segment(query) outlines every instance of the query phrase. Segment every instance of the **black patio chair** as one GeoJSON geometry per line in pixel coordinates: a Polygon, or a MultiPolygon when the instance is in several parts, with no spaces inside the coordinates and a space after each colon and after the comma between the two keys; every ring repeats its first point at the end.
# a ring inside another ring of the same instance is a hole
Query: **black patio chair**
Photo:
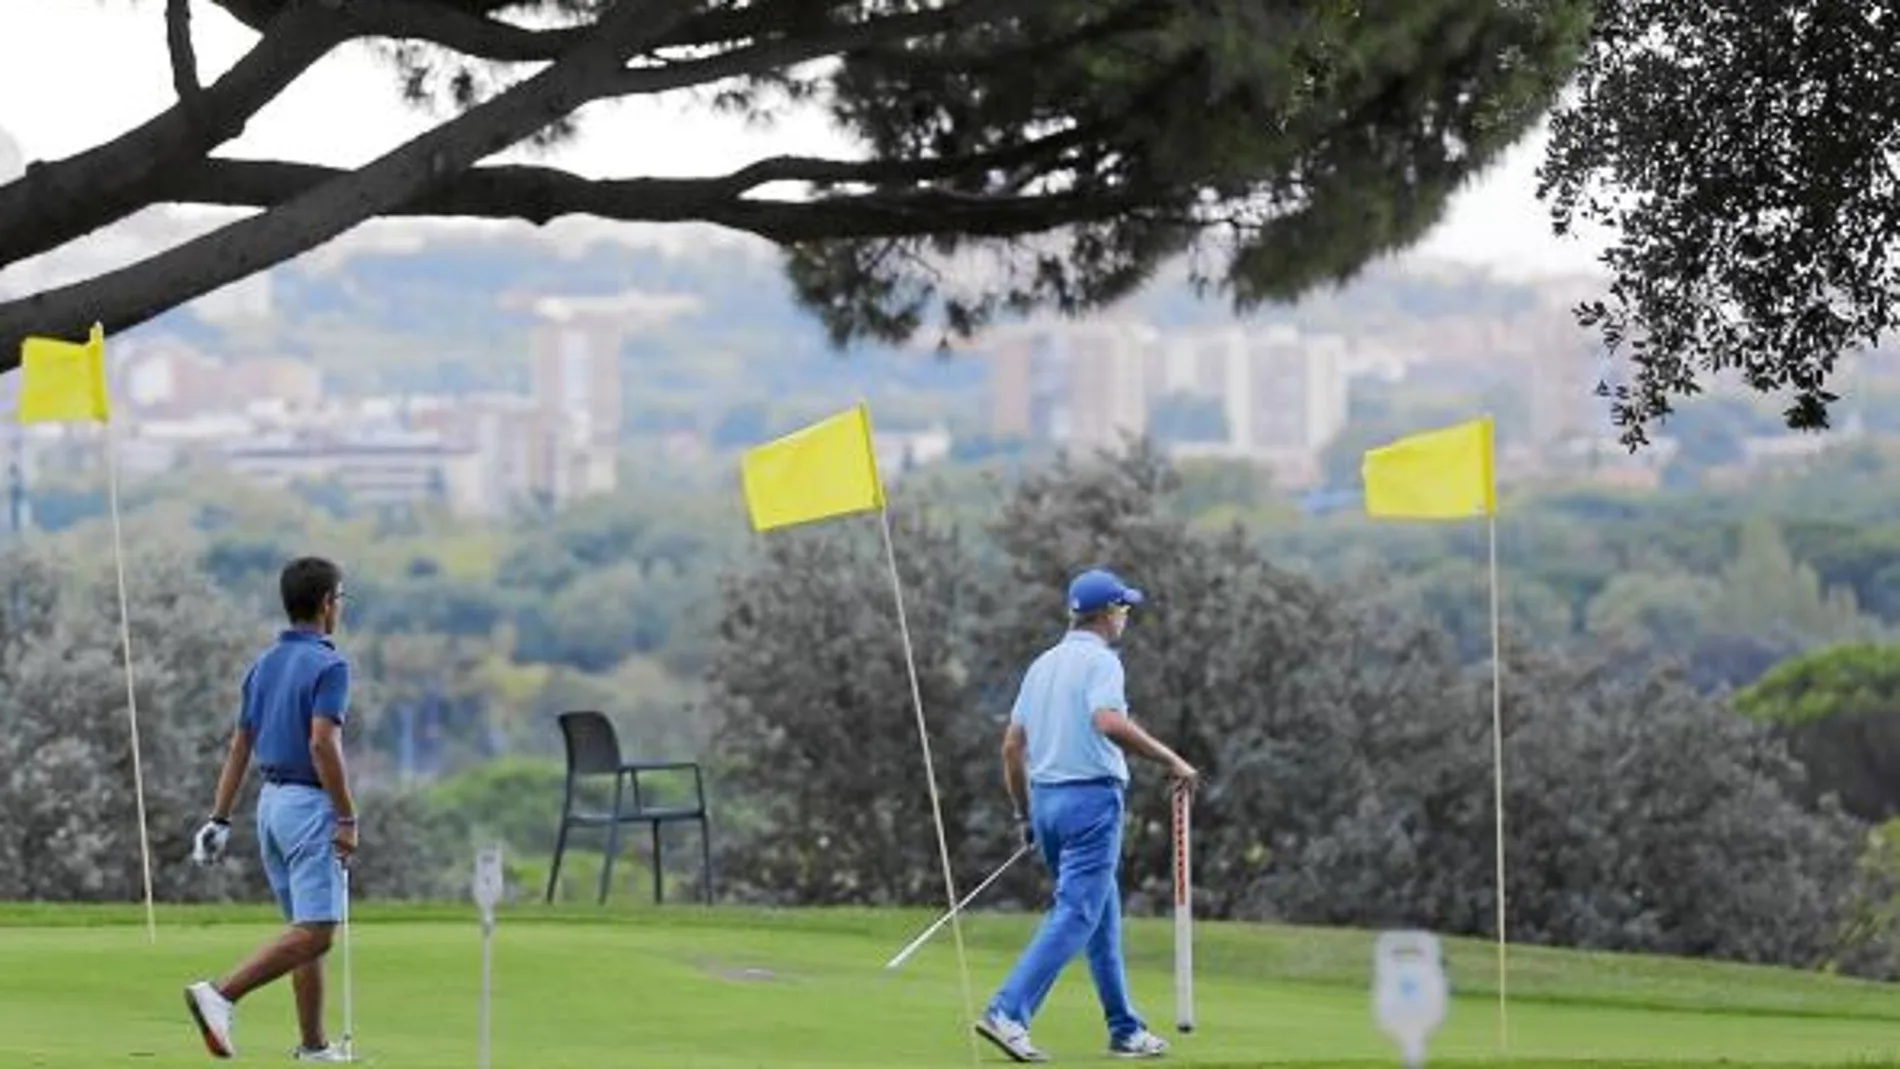
{"type": "Polygon", "coordinates": [[[560,825],[545,900],[552,901],[570,828],[606,827],[607,837],[597,900],[604,905],[610,888],[612,868],[620,847],[619,829],[622,825],[645,823],[650,827],[653,855],[653,891],[655,904],[664,901],[662,825],[680,822],[696,822],[699,827],[702,851],[701,891],[704,902],[713,901],[708,816],[700,767],[695,761],[623,761],[616,731],[608,718],[596,710],[568,711],[557,716],[566,749],[566,773],[560,825]],[[640,783],[643,773],[690,772],[693,777],[693,799],[690,804],[648,805],[640,783]],[[584,778],[610,776],[614,782],[612,808],[607,813],[576,810],[576,786],[584,778]]]}

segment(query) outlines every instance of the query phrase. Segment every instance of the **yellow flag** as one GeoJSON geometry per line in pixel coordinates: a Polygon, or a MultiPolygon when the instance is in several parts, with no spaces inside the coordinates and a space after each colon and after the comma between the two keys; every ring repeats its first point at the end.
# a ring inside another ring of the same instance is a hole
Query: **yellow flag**
{"type": "Polygon", "coordinates": [[[868,407],[861,404],[746,452],[742,462],[743,489],[753,529],[761,531],[884,507],[885,498],[873,451],[868,407]]]}
{"type": "Polygon", "coordinates": [[[94,324],[87,342],[79,344],[43,337],[28,337],[23,341],[21,355],[21,380],[18,402],[18,420],[22,423],[91,421],[105,422],[110,418],[104,360],[104,335],[102,325],[94,324]]]}
{"type": "Polygon", "coordinates": [[[1430,519],[1451,519],[1495,514],[1494,425],[1488,416],[1457,425],[1409,436],[1365,453],[1362,469],[1367,514],[1374,517],[1430,519]]]}

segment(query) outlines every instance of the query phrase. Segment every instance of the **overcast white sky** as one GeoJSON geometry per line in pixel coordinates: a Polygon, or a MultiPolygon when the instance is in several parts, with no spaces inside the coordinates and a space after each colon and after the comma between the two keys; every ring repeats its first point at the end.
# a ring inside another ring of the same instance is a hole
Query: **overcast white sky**
{"type": "MultiPolygon", "coordinates": [[[[0,0],[0,127],[20,144],[28,159],[65,156],[135,125],[169,104],[171,94],[160,0],[0,0]]],[[[842,154],[842,143],[818,116],[763,133],[689,108],[687,99],[676,96],[652,102],[603,105],[586,126],[582,139],[549,159],[586,175],[683,175],[725,170],[775,150],[842,154]]],[[[397,103],[391,73],[364,50],[354,49],[331,56],[258,115],[225,154],[351,165],[371,160],[426,127],[429,117],[397,103]]],[[[1419,251],[1427,255],[1487,264],[1511,274],[1591,271],[1590,247],[1553,237],[1532,191],[1542,141],[1532,140],[1465,192],[1450,215],[1419,251]]],[[[195,4],[194,31],[202,78],[208,82],[237,58],[254,36],[209,2],[195,4]]]]}

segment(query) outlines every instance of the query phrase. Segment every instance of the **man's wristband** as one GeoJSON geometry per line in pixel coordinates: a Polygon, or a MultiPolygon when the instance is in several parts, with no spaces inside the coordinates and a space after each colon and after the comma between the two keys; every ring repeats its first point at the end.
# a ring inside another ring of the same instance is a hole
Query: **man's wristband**
{"type": "Polygon", "coordinates": [[[222,817],[214,814],[209,817],[209,823],[223,827],[228,827],[230,823],[228,817],[222,817]]]}
{"type": "Polygon", "coordinates": [[[357,823],[357,817],[353,816],[338,817],[336,822],[342,826],[349,826],[354,827],[357,823]]]}

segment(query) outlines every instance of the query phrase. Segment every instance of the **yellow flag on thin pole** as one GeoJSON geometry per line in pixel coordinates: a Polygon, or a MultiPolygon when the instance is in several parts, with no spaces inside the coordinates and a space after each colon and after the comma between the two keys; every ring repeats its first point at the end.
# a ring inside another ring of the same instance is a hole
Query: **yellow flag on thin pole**
{"type": "MultiPolygon", "coordinates": [[[[896,607],[898,628],[918,731],[957,959],[966,1019],[973,1019],[974,1006],[954,875],[926,720],[913,642],[907,618],[884,489],[875,458],[868,405],[864,402],[746,452],[742,459],[742,484],[750,521],[756,532],[875,510],[879,517],[888,572],[896,607]]],[[[980,1050],[973,1032],[968,1034],[972,1069],[980,1069],[980,1050]]]]}
{"type": "Polygon", "coordinates": [[[95,422],[106,424],[104,449],[110,519],[112,527],[125,680],[142,869],[148,942],[156,939],[152,867],[143,782],[137,706],[130,641],[129,606],[124,567],[115,447],[113,442],[105,362],[104,326],[95,322],[85,343],[74,343],[48,337],[30,336],[22,342],[17,420],[23,424],[54,422],[95,422]]]}
{"type": "Polygon", "coordinates": [[[21,381],[18,404],[18,418],[20,423],[108,421],[110,417],[104,358],[104,335],[102,326],[95,323],[86,342],[74,343],[35,335],[24,340],[21,352],[21,381]]]}
{"type": "Polygon", "coordinates": [[[1377,518],[1443,520],[1485,517],[1488,530],[1488,587],[1491,642],[1495,889],[1494,895],[1498,985],[1498,1040],[1500,1053],[1508,1048],[1507,999],[1507,888],[1501,680],[1501,636],[1497,539],[1494,425],[1489,415],[1447,427],[1409,436],[1365,453],[1362,470],[1367,515],[1377,518]]]}
{"type": "Polygon", "coordinates": [[[868,406],[860,404],[745,452],[742,462],[742,483],[749,516],[755,532],[884,508],[885,495],[874,455],[868,406]]]}
{"type": "Polygon", "coordinates": [[[1451,519],[1495,515],[1496,506],[1493,420],[1487,416],[1452,426],[1409,436],[1365,453],[1362,465],[1366,513],[1373,517],[1429,519],[1451,519]]]}

